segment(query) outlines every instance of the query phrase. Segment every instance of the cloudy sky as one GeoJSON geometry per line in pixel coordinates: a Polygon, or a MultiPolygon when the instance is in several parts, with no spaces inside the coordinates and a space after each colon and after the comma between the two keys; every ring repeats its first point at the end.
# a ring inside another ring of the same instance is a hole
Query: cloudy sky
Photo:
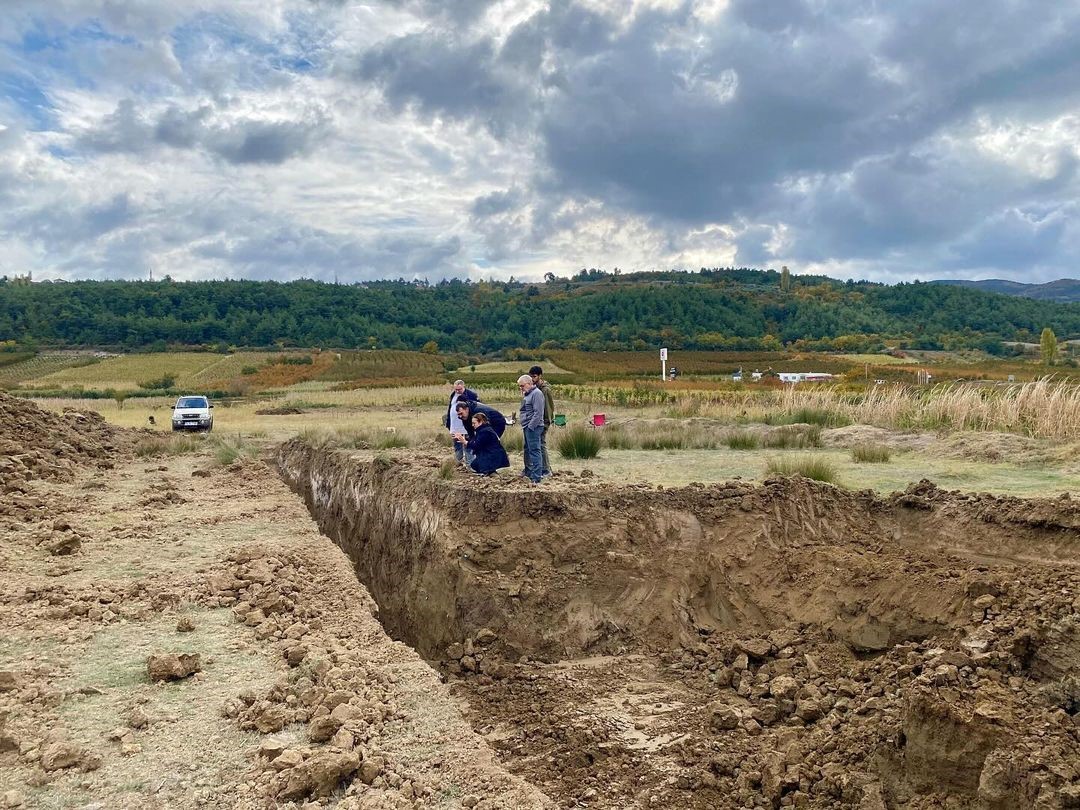
{"type": "Polygon", "coordinates": [[[0,275],[33,271],[35,278],[273,278],[368,279],[566,275],[584,267],[639,269],[757,266],[878,280],[1004,277],[1036,282],[1080,273],[1080,3],[1075,0],[912,0],[901,4],[872,0],[384,0],[0,0],[0,275]]]}

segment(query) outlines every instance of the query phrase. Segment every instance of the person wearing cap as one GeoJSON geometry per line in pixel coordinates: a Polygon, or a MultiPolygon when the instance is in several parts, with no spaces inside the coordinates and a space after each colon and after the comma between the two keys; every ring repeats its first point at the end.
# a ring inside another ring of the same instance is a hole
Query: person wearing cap
{"type": "Polygon", "coordinates": [[[530,375],[522,375],[517,379],[523,398],[519,413],[519,418],[523,431],[525,461],[523,475],[536,484],[540,483],[543,473],[543,463],[541,449],[541,443],[544,425],[543,418],[545,401],[540,389],[536,387],[530,375]]]}
{"type": "Polygon", "coordinates": [[[529,369],[529,374],[534,384],[541,392],[544,398],[543,431],[541,435],[542,476],[546,477],[551,475],[547,443],[547,434],[553,422],[554,414],[554,402],[550,384],[543,379],[543,369],[538,365],[534,365],[529,369]]]}
{"type": "Polygon", "coordinates": [[[444,426],[448,429],[453,441],[454,454],[459,463],[469,463],[471,459],[471,454],[468,450],[464,441],[458,441],[457,436],[468,432],[457,413],[456,406],[459,400],[474,402],[478,401],[478,395],[473,391],[465,387],[464,381],[459,379],[454,382],[447,409],[443,419],[444,426]]]}

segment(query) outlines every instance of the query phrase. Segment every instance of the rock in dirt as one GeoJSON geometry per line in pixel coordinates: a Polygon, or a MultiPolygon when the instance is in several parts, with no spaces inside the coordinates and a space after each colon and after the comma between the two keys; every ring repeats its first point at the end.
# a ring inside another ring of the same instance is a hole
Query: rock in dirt
{"type": "Polygon", "coordinates": [[[10,691],[19,687],[19,680],[17,675],[13,672],[9,670],[0,670],[0,693],[10,691]]]}
{"type": "Polygon", "coordinates": [[[286,800],[296,800],[309,796],[326,796],[333,792],[343,780],[355,773],[360,766],[360,757],[354,752],[321,751],[314,754],[300,765],[281,773],[277,794],[278,798],[286,800]]]}
{"type": "Polygon", "coordinates": [[[195,630],[195,622],[189,617],[185,616],[180,618],[177,623],[176,628],[177,632],[185,633],[186,632],[190,632],[195,630]]]}
{"type": "Polygon", "coordinates": [[[740,715],[733,707],[721,702],[715,702],[708,705],[707,710],[708,723],[711,728],[719,730],[730,730],[738,727],[741,719],[740,715]]]}
{"type": "Polygon", "coordinates": [[[60,740],[47,745],[42,752],[40,763],[43,769],[48,772],[72,767],[80,763],[83,751],[80,747],[66,740],[60,740]]]}
{"type": "Polygon", "coordinates": [[[150,680],[154,682],[163,681],[180,680],[188,677],[202,670],[200,654],[157,654],[147,657],[147,669],[150,680]]]}

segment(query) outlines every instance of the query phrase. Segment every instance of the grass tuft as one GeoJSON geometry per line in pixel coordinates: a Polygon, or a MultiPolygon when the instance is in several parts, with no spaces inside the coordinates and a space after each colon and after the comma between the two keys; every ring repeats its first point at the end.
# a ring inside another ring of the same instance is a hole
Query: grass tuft
{"type": "Polygon", "coordinates": [[[454,478],[455,472],[458,465],[455,460],[447,459],[442,462],[439,468],[439,477],[444,480],[450,480],[454,478]]]}
{"type": "Polygon", "coordinates": [[[852,458],[855,463],[885,463],[890,460],[891,452],[887,446],[883,445],[866,444],[852,447],[852,458]]]}
{"type": "Polygon", "coordinates": [[[501,438],[502,445],[508,454],[523,451],[524,445],[523,435],[521,431],[516,429],[508,429],[501,438]]]}
{"type": "Polygon", "coordinates": [[[599,455],[601,447],[601,439],[596,430],[578,426],[570,429],[558,438],[558,450],[563,457],[569,459],[585,459],[594,458],[599,455]]]}
{"type": "Polygon", "coordinates": [[[810,479],[835,484],[837,483],[837,472],[835,466],[827,460],[810,456],[797,457],[773,458],[767,461],[766,469],[769,474],[784,476],[792,476],[797,475],[810,479]]]}
{"type": "Polygon", "coordinates": [[[728,434],[726,438],[726,443],[729,449],[736,450],[755,450],[759,448],[760,444],[759,437],[752,433],[745,431],[739,431],[728,434]]]}
{"type": "Polygon", "coordinates": [[[242,457],[252,458],[258,456],[259,448],[247,443],[239,434],[234,438],[217,438],[213,439],[215,462],[221,466],[227,466],[242,457]]]}
{"type": "Polygon", "coordinates": [[[806,427],[795,425],[776,429],[763,441],[764,447],[776,449],[803,449],[821,446],[821,427],[817,425],[810,425],[806,427]]]}
{"type": "Polygon", "coordinates": [[[189,435],[179,435],[163,438],[153,438],[139,439],[134,448],[135,455],[141,458],[182,455],[196,451],[202,447],[201,441],[189,435]]]}

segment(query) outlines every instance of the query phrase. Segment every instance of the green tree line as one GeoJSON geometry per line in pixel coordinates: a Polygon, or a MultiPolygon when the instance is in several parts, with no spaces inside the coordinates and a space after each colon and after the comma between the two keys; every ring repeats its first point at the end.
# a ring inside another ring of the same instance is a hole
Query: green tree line
{"type": "Polygon", "coordinates": [[[984,292],[966,287],[919,283],[888,285],[798,276],[741,268],[708,268],[697,272],[606,273],[588,269],[566,279],[550,276],[543,283],[447,281],[432,285],[397,280],[343,286],[304,280],[285,283],[254,281],[88,281],[17,284],[0,278],[0,341],[15,340],[20,346],[158,348],[168,345],[294,346],[368,347],[473,352],[491,352],[514,347],[576,348],[586,350],[642,349],[661,345],[686,349],[777,349],[786,344],[865,351],[896,340],[915,348],[974,347],[997,351],[1001,340],[1036,341],[1045,327],[1064,339],[1080,335],[1080,304],[1051,303],[984,292]]]}

